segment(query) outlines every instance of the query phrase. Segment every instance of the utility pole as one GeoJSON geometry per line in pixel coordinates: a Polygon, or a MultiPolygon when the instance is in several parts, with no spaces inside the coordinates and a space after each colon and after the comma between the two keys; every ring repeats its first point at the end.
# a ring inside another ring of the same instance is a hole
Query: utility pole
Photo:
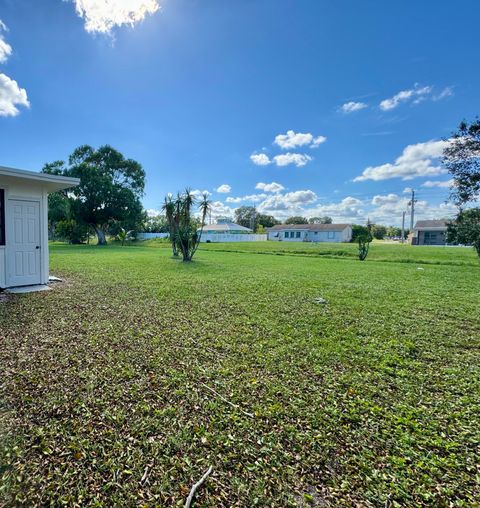
{"type": "Polygon", "coordinates": [[[415,204],[417,201],[415,198],[415,192],[412,188],[412,194],[411,201],[408,203],[410,207],[411,205],[411,209],[410,214],[411,212],[410,219],[410,232],[412,232],[413,231],[414,223],[415,204]]]}
{"type": "Polygon", "coordinates": [[[402,220],[401,237],[401,242],[403,245],[405,238],[405,221],[406,211],[403,211],[402,214],[402,220]]]}

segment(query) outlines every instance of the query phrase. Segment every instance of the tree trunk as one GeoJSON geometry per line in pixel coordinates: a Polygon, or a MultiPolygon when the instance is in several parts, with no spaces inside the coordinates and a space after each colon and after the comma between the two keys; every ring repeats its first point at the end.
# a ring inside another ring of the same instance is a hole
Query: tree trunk
{"type": "Polygon", "coordinates": [[[96,233],[97,237],[97,245],[105,245],[107,244],[105,232],[102,228],[103,227],[95,226],[94,225],[94,229],[96,233]]]}
{"type": "Polygon", "coordinates": [[[477,253],[478,257],[480,257],[480,239],[477,239],[474,243],[474,247],[477,253]]]}
{"type": "Polygon", "coordinates": [[[180,248],[182,253],[182,260],[183,262],[187,262],[191,260],[188,246],[185,241],[184,239],[181,239],[179,243],[180,248]]]}

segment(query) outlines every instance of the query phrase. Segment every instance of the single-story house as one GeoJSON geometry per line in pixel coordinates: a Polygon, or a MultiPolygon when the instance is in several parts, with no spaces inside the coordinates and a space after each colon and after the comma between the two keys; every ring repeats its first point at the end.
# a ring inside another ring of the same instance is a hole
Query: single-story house
{"type": "Polygon", "coordinates": [[[203,234],[246,234],[253,233],[252,229],[234,223],[228,222],[221,222],[221,223],[206,225],[203,228],[203,234]]]}
{"type": "Polygon", "coordinates": [[[0,289],[21,286],[47,284],[49,277],[48,234],[48,193],[72,187],[78,185],[79,179],[61,176],[39,173],[0,166],[0,289]]]}
{"type": "Polygon", "coordinates": [[[350,224],[284,224],[276,225],[267,229],[268,240],[278,241],[317,242],[350,242],[352,238],[352,228],[350,224]]]}
{"type": "Polygon", "coordinates": [[[416,222],[411,237],[411,245],[446,245],[446,233],[448,225],[446,220],[421,220],[416,222]]]}

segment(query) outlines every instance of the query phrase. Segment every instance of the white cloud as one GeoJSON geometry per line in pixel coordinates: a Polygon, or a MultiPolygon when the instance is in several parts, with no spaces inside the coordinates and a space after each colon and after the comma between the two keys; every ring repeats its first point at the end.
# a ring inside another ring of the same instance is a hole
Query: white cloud
{"type": "Polygon", "coordinates": [[[17,82],[13,80],[3,73],[0,73],[0,116],[16,116],[20,112],[17,106],[22,106],[29,107],[30,105],[27,95],[26,90],[18,86],[17,82]]]}
{"type": "Polygon", "coordinates": [[[8,59],[9,57],[12,53],[12,48],[4,39],[2,35],[3,30],[4,32],[8,31],[6,26],[0,19],[0,63],[5,63],[8,59]]]}
{"type": "Polygon", "coordinates": [[[245,201],[258,202],[268,197],[268,195],[263,193],[259,193],[261,194],[253,194],[244,196],[244,197],[241,199],[245,201]]]}
{"type": "Polygon", "coordinates": [[[216,190],[216,192],[221,193],[230,193],[231,191],[231,186],[227,184],[221,184],[216,190]]]}
{"type": "Polygon", "coordinates": [[[308,190],[301,190],[292,192],[284,194],[277,194],[269,196],[258,206],[259,211],[266,212],[274,214],[274,212],[282,212],[297,213],[302,210],[304,206],[315,202],[318,198],[314,191],[308,190]]]}
{"type": "Polygon", "coordinates": [[[97,32],[106,34],[110,34],[113,28],[125,25],[132,26],[141,21],[148,15],[153,14],[159,10],[160,6],[157,0],[71,0],[74,2],[77,14],[85,20],[85,29],[89,32],[93,33],[97,32]]]}
{"type": "Polygon", "coordinates": [[[377,206],[382,206],[386,205],[397,204],[401,198],[397,195],[393,193],[391,193],[387,195],[375,195],[372,199],[372,200],[371,204],[377,206]]]}
{"type": "Polygon", "coordinates": [[[304,154],[287,152],[286,154],[282,154],[274,156],[273,159],[276,165],[281,167],[286,166],[293,164],[297,167],[302,167],[312,160],[311,156],[304,154]]]}
{"type": "Polygon", "coordinates": [[[268,197],[268,195],[263,193],[259,193],[261,194],[253,194],[240,197],[227,197],[226,202],[229,203],[239,203],[243,201],[254,202],[258,202],[268,197]]]}
{"type": "MultiPolygon", "coordinates": [[[[389,225],[400,225],[403,211],[408,211],[409,196],[400,194],[379,194],[368,200],[363,200],[352,196],[348,196],[336,202],[326,203],[319,202],[317,194],[311,190],[300,190],[286,193],[281,192],[270,194],[262,193],[239,197],[227,197],[227,203],[216,202],[214,216],[233,215],[235,208],[230,208],[228,204],[238,204],[244,202],[257,203],[257,210],[261,213],[270,214],[281,220],[293,215],[299,215],[307,217],[322,216],[327,215],[332,217],[334,222],[364,224],[368,217],[374,222],[389,225]]],[[[416,204],[415,220],[434,218],[440,218],[453,216],[457,210],[453,204],[432,204],[423,199],[421,199],[421,194],[416,204]]],[[[269,185],[260,183],[260,188],[269,185]]],[[[409,219],[407,214],[407,224],[408,228],[409,219]]]]}
{"type": "Polygon", "coordinates": [[[275,137],[274,143],[278,145],[281,149],[292,149],[298,147],[307,145],[312,148],[316,148],[328,139],[324,136],[315,136],[310,133],[296,133],[292,130],[288,130],[286,134],[280,134],[275,137]]]}
{"type": "Polygon", "coordinates": [[[211,203],[211,210],[209,215],[213,218],[220,217],[228,216],[229,217],[233,216],[234,210],[234,209],[224,204],[223,202],[219,201],[215,201],[211,203]]]}
{"type": "Polygon", "coordinates": [[[435,188],[433,187],[442,188],[449,188],[453,186],[454,185],[454,181],[455,180],[452,179],[445,181],[435,181],[429,180],[425,181],[422,185],[422,187],[435,188]]]}
{"type": "Polygon", "coordinates": [[[287,166],[292,164],[298,167],[306,166],[305,165],[312,160],[312,157],[306,154],[294,153],[286,152],[288,153],[276,155],[271,160],[265,153],[253,154],[249,157],[253,163],[260,166],[265,166],[274,163],[280,167],[287,166]]]}
{"type": "MultiPolygon", "coordinates": [[[[408,212],[408,208],[409,198],[400,196],[394,194],[390,194],[385,196],[375,196],[372,201],[372,205],[376,205],[373,209],[369,210],[368,214],[372,221],[388,225],[393,224],[400,225],[403,211],[407,211],[406,226],[408,228],[410,219],[408,212]]],[[[449,203],[431,204],[425,200],[418,200],[415,205],[415,220],[428,219],[436,219],[453,216],[456,212],[456,208],[453,204],[449,203]]]]}
{"type": "Polygon", "coordinates": [[[207,197],[211,195],[211,194],[209,191],[205,190],[194,189],[196,190],[191,190],[190,193],[191,194],[196,198],[194,199],[202,199],[205,194],[207,195],[207,197]]]}
{"type": "Polygon", "coordinates": [[[354,179],[354,181],[361,181],[370,180],[379,181],[394,178],[401,178],[404,180],[409,180],[417,177],[436,176],[444,173],[447,171],[439,165],[433,162],[442,157],[443,151],[449,141],[432,141],[410,145],[403,150],[402,155],[397,158],[394,163],[388,163],[378,166],[369,167],[364,170],[362,174],[354,179]]]}
{"type": "MultiPolygon", "coordinates": [[[[281,220],[293,215],[299,215],[307,217],[328,215],[332,217],[334,222],[364,224],[368,217],[374,222],[389,225],[393,224],[400,225],[403,211],[408,211],[409,195],[391,193],[374,195],[370,200],[363,200],[352,196],[348,196],[336,202],[326,203],[319,202],[317,194],[311,190],[301,190],[283,193],[281,191],[269,194],[267,189],[270,184],[259,183],[256,187],[266,192],[238,197],[227,196],[226,203],[215,202],[212,217],[218,216],[233,215],[235,208],[231,209],[229,205],[239,206],[242,202],[250,203],[257,203],[257,210],[261,213],[270,214],[281,220]]],[[[416,205],[415,220],[434,218],[440,218],[453,216],[456,210],[453,204],[432,204],[421,198],[421,193],[416,205]]],[[[410,219],[407,217],[407,228],[410,219]]]]}
{"type": "Polygon", "coordinates": [[[361,110],[362,109],[367,108],[367,104],[363,103],[364,102],[359,102],[349,101],[351,102],[344,103],[340,108],[343,113],[350,113],[361,110]]]}
{"type": "Polygon", "coordinates": [[[258,154],[253,154],[249,157],[253,163],[257,165],[263,166],[271,164],[272,162],[266,154],[262,153],[258,154]]]}
{"type": "MultiPolygon", "coordinates": [[[[19,87],[17,82],[6,75],[0,72],[0,117],[15,116],[20,113],[18,106],[30,107],[26,90],[19,87]]],[[[2,33],[8,31],[6,26],[0,19],[0,63],[5,63],[12,53],[12,48],[4,39],[2,33]]]]}
{"type": "Polygon", "coordinates": [[[454,95],[453,88],[454,87],[449,86],[447,87],[446,87],[438,94],[431,98],[433,99],[431,100],[438,101],[443,99],[454,95]]]}
{"type": "Polygon", "coordinates": [[[243,197],[227,197],[226,200],[227,203],[239,203],[243,201],[243,197]]]}
{"type": "MultiPolygon", "coordinates": [[[[408,197],[404,197],[393,194],[390,194],[385,196],[378,195],[372,199],[372,203],[375,207],[369,210],[368,214],[372,221],[384,224],[392,224],[401,222],[402,213],[407,210],[409,201],[408,197]]],[[[424,208],[426,206],[426,202],[417,200],[416,205],[419,210],[424,208]]]]}
{"type": "Polygon", "coordinates": [[[415,87],[411,89],[401,91],[390,98],[384,100],[380,102],[380,108],[385,111],[391,110],[396,108],[402,103],[413,101],[414,103],[418,103],[425,99],[432,91],[434,87],[428,86],[420,87],[416,84],[415,87]]]}
{"type": "Polygon", "coordinates": [[[148,217],[157,217],[163,214],[162,213],[160,210],[154,209],[147,209],[146,212],[148,217]]]}
{"type": "Polygon", "coordinates": [[[325,216],[323,215],[331,216],[334,222],[355,222],[360,223],[365,220],[365,216],[363,208],[364,203],[360,200],[354,197],[348,196],[339,202],[323,204],[304,210],[302,215],[309,217],[318,216],[325,216]]]}
{"type": "Polygon", "coordinates": [[[313,139],[312,145],[310,145],[311,148],[315,148],[327,141],[327,140],[326,136],[319,135],[313,139]]]}
{"type": "Polygon", "coordinates": [[[284,190],[284,186],[278,183],[274,182],[269,183],[269,184],[261,182],[260,182],[258,183],[257,183],[255,188],[267,192],[276,193],[280,192],[284,190]]]}

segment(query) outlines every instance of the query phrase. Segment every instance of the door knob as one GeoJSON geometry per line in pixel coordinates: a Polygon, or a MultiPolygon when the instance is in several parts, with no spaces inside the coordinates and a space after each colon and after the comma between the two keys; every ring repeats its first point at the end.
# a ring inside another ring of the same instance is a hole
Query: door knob
{"type": "Polygon", "coordinates": [[[38,245],[34,248],[39,249],[40,249],[40,245],[39,247],[38,245]]]}

